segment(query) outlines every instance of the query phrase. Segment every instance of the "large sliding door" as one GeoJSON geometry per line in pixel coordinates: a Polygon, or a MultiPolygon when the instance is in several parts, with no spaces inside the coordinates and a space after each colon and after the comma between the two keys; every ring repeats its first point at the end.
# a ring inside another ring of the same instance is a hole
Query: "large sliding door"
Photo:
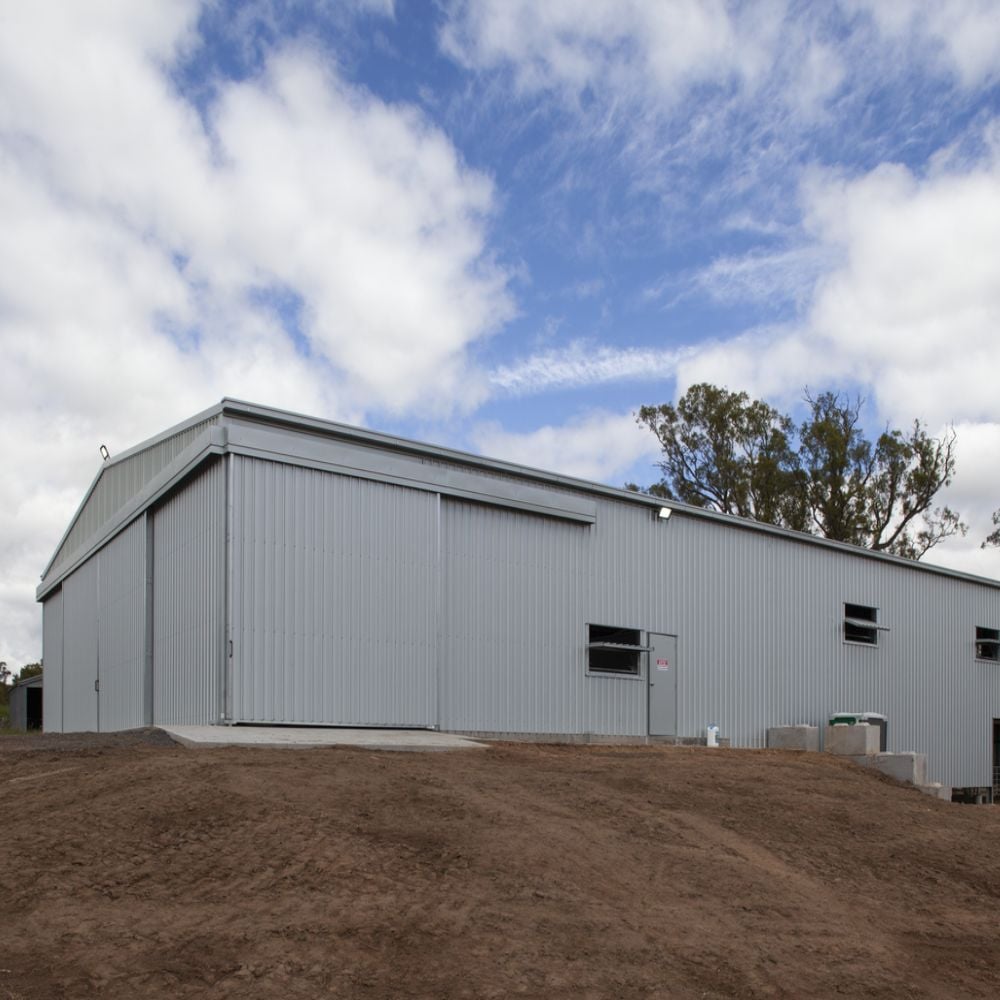
{"type": "Polygon", "coordinates": [[[437,532],[438,500],[433,493],[289,465],[236,456],[233,469],[231,713],[233,721],[364,726],[428,726],[436,723],[437,532]]]}

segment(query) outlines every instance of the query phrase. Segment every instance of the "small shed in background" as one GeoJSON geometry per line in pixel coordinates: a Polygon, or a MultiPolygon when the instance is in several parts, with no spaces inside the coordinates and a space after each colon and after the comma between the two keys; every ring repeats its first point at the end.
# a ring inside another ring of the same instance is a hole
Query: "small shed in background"
{"type": "Polygon", "coordinates": [[[40,730],[42,726],[43,704],[43,675],[37,675],[15,682],[9,693],[9,720],[11,728],[17,730],[40,730]]]}

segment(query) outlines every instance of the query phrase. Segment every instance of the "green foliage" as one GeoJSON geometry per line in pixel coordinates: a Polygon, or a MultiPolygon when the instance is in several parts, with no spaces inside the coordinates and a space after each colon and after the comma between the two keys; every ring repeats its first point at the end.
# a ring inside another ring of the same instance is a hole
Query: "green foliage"
{"type": "Polygon", "coordinates": [[[664,479],[649,490],[663,497],[748,518],[800,529],[806,524],[799,459],[790,446],[789,437],[793,429],[791,420],[761,401],[751,401],[745,392],[736,393],[704,383],[690,387],[676,405],[642,406],[637,415],[638,422],[650,427],[662,446],[664,479]]]}
{"type": "Polygon", "coordinates": [[[1000,508],[992,514],[992,520],[995,530],[989,534],[981,546],[981,548],[986,548],[990,546],[1000,546],[1000,508]]]}
{"type": "Polygon", "coordinates": [[[16,679],[23,680],[43,674],[43,664],[40,662],[25,665],[21,669],[16,679]]]}
{"type": "Polygon", "coordinates": [[[830,391],[806,397],[811,414],[797,429],[789,417],[750,396],[703,383],[690,387],[676,405],[644,406],[638,411],[637,422],[650,427],[662,446],[664,479],[650,490],[668,498],[915,559],[948,536],[967,531],[957,514],[946,507],[933,507],[934,496],[952,481],[955,463],[953,430],[938,439],[930,437],[917,419],[909,432],[886,429],[873,444],[860,428],[861,400],[830,391]]]}

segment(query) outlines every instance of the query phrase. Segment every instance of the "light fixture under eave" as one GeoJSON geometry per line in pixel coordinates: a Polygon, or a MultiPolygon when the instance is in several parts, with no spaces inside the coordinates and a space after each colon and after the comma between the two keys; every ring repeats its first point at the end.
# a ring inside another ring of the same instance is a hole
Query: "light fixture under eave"
{"type": "Polygon", "coordinates": [[[106,446],[103,443],[100,447],[100,452],[102,459],[106,462],[110,460],[110,454],[106,446]]]}
{"type": "Polygon", "coordinates": [[[669,507],[660,507],[658,515],[660,519],[666,520],[670,518],[672,511],[669,507]]]}

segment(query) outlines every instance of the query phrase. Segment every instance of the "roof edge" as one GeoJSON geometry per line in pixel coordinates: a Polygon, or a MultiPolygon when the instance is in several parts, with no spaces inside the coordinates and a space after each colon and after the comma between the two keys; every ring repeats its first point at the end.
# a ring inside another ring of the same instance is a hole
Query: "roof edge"
{"type": "MultiPolygon", "coordinates": [[[[369,445],[447,461],[482,470],[498,472],[541,483],[647,507],[667,508],[679,514],[716,522],[735,529],[762,533],[800,544],[818,546],[861,558],[874,559],[906,568],[1000,589],[1000,580],[922,562],[769,524],[578,478],[402,437],[224,396],[220,402],[128,449],[102,466],[69,524],[43,574],[36,599],[56,585],[46,579],[58,552],[95,487],[104,469],[213,416],[224,418],[227,414],[274,425],[300,429],[369,445]]],[[[226,443],[216,446],[216,454],[229,451],[226,443]]]]}
{"type": "Polygon", "coordinates": [[[107,469],[162,441],[222,412],[222,404],[218,403],[143,441],[110,458],[102,463],[71,518],[65,530],[57,542],[52,554],[41,574],[40,579],[44,581],[55,563],[56,559],[95,490],[99,481],[107,469]]]}
{"type": "Polygon", "coordinates": [[[226,450],[224,430],[216,426],[209,428],[186,448],[182,453],[129,502],[124,505],[99,529],[84,544],[51,578],[43,578],[36,587],[35,600],[41,601],[60,586],[63,580],[99,549],[142,514],[147,508],[197,470],[203,462],[211,456],[224,454],[226,450]]]}
{"type": "Polygon", "coordinates": [[[458,449],[429,444],[411,439],[267,406],[251,403],[226,397],[221,404],[223,412],[280,425],[302,428],[345,439],[455,462],[478,468],[505,473],[549,484],[611,496],[648,506],[669,507],[678,510],[686,509],[685,505],[639,492],[635,492],[500,459],[495,459],[458,449]]]}

